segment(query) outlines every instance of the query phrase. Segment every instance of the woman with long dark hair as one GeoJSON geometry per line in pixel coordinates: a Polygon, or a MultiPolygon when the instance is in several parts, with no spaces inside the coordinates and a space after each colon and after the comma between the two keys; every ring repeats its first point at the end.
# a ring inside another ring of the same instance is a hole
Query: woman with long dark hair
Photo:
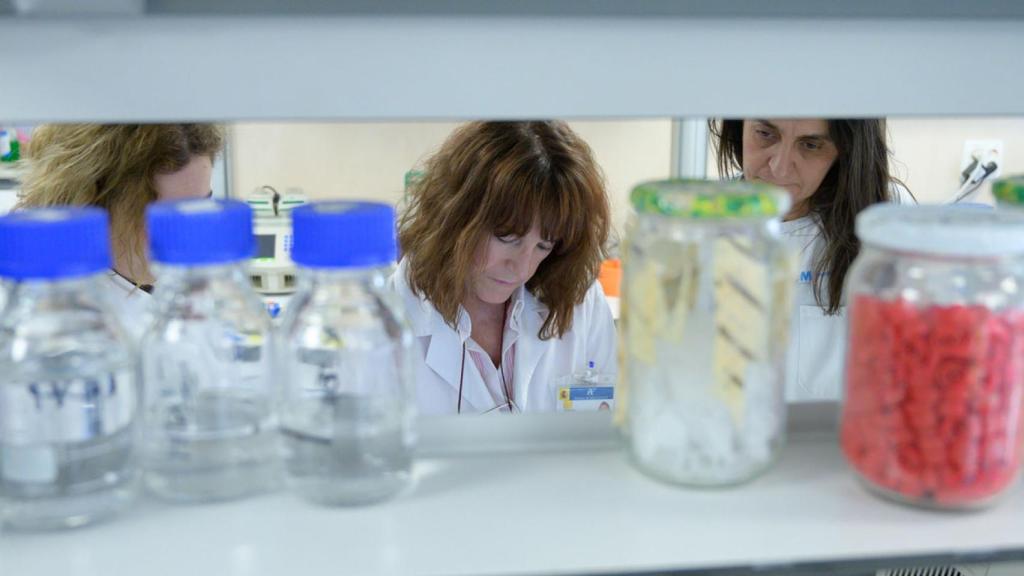
{"type": "Polygon", "coordinates": [[[854,227],[856,216],[871,204],[901,200],[907,189],[890,174],[884,119],[727,119],[709,122],[716,150],[718,168],[722,176],[770,183],[786,189],[791,196],[792,208],[783,218],[782,233],[795,243],[801,254],[797,274],[787,374],[787,398],[791,400],[836,399],[839,393],[846,335],[844,285],[848,271],[860,248],[854,227]]]}

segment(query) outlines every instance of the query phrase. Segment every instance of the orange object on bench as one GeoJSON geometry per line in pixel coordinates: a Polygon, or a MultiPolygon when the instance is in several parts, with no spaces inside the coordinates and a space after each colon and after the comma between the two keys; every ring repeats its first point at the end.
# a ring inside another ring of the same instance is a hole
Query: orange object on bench
{"type": "Polygon", "coordinates": [[[620,297],[620,287],[622,275],[621,262],[619,259],[609,259],[603,261],[600,268],[598,280],[601,284],[605,295],[609,297],[620,297]]]}

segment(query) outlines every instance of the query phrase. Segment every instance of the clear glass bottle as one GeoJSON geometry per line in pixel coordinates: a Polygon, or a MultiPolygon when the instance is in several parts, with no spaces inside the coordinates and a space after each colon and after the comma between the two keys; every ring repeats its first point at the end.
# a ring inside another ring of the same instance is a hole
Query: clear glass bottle
{"type": "Polygon", "coordinates": [[[796,257],[779,236],[779,221],[790,205],[787,193],[776,188],[756,183],[671,180],[639,184],[630,195],[637,214],[628,231],[623,263],[623,296],[620,326],[623,336],[630,447],[633,460],[644,471],[665,481],[694,486],[724,486],[746,481],[767,468],[775,460],[784,440],[785,423],[784,374],[790,312],[790,286],[796,257]]]}
{"type": "Polygon", "coordinates": [[[855,225],[863,247],[850,271],[847,287],[850,323],[840,435],[841,447],[849,464],[868,487],[885,497],[921,506],[950,509],[985,506],[1012,485],[1020,466],[1024,423],[1021,403],[1024,393],[1024,214],[952,207],[879,205],[862,212],[855,225]]]}
{"type": "Polygon", "coordinates": [[[95,208],[55,209],[25,210],[0,218],[0,276],[7,282],[7,302],[0,315],[0,522],[15,529],[43,529],[80,526],[114,514],[134,501],[138,474],[134,443],[139,412],[136,351],[104,295],[105,274],[111,264],[107,213],[95,208]]]}
{"type": "Polygon", "coordinates": [[[281,484],[280,444],[277,438],[272,375],[272,340],[270,320],[250,283],[246,268],[254,250],[251,209],[244,202],[203,199],[151,204],[146,211],[152,258],[156,265],[153,322],[141,340],[146,416],[143,447],[145,483],[150,491],[163,498],[180,501],[207,501],[237,498],[272,490],[281,484]]]}
{"type": "Polygon", "coordinates": [[[350,505],[374,502],[391,497],[409,484],[414,444],[414,416],[412,355],[414,340],[400,304],[385,282],[396,257],[394,209],[388,205],[365,202],[326,202],[302,206],[293,212],[294,240],[292,257],[298,268],[298,290],[290,302],[281,326],[280,379],[285,386],[280,425],[286,448],[286,476],[292,489],[304,498],[320,504],[350,505]]]}

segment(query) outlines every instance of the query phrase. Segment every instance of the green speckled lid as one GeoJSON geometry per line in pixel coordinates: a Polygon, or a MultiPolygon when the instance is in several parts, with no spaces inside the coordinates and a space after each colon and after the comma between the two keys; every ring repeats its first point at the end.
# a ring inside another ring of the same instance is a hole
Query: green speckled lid
{"type": "Polygon", "coordinates": [[[630,197],[631,203],[638,214],[650,214],[693,219],[732,219],[780,217],[788,211],[791,201],[788,193],[783,189],[764,183],[741,181],[717,181],[682,179],[644,182],[633,188],[630,197]]]}
{"type": "Polygon", "coordinates": [[[992,184],[992,193],[998,203],[1016,206],[1024,206],[1024,175],[1018,175],[997,180],[992,184]]]}

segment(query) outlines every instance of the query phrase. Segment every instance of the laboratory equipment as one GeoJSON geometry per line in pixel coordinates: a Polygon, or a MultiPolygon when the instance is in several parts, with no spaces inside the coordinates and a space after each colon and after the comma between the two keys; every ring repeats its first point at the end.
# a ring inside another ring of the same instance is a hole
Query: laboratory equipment
{"type": "Polygon", "coordinates": [[[878,205],[865,210],[857,219],[856,230],[863,246],[849,273],[848,291],[850,324],[840,436],[842,449],[850,466],[872,491],[899,501],[935,508],[969,508],[987,505],[1012,484],[1020,467],[1024,386],[1024,296],[1020,293],[1024,272],[1024,215],[1010,212],[954,209],[949,207],[878,205]]]}
{"type": "Polygon", "coordinates": [[[0,129],[0,162],[7,163],[17,162],[21,157],[20,147],[21,145],[18,135],[18,131],[14,128],[0,129]]]}
{"type": "Polygon", "coordinates": [[[287,189],[283,195],[271,186],[263,186],[247,197],[246,201],[252,209],[254,216],[253,232],[256,240],[256,252],[252,259],[250,267],[250,277],[253,287],[261,296],[266,307],[272,318],[279,318],[295,288],[295,266],[290,257],[292,245],[292,231],[291,214],[293,209],[306,203],[307,199],[300,189],[287,189]]]}
{"type": "Polygon", "coordinates": [[[23,211],[0,218],[0,274],[7,291],[7,301],[0,316],[0,521],[15,529],[40,529],[80,526],[112,515],[133,502],[138,478],[134,441],[139,412],[135,351],[104,293],[102,284],[111,261],[106,212],[95,208],[51,208],[23,211]]]}
{"type": "Polygon", "coordinates": [[[146,211],[151,253],[156,270],[153,323],[143,337],[141,346],[146,419],[142,438],[146,488],[158,496],[178,501],[207,501],[242,497],[274,489],[280,482],[280,452],[274,417],[270,321],[250,284],[246,269],[253,251],[252,212],[244,202],[205,199],[151,204],[146,211]]]}
{"type": "Polygon", "coordinates": [[[286,476],[292,489],[307,500],[325,504],[360,504],[390,498],[409,484],[414,440],[413,363],[413,336],[397,298],[386,285],[396,254],[394,209],[381,203],[338,201],[308,204],[293,211],[295,243],[292,255],[299,268],[299,286],[281,323],[280,380],[284,385],[281,428],[286,450],[286,476]]]}
{"type": "Polygon", "coordinates": [[[618,400],[627,407],[631,454],[640,469],[658,478],[686,485],[717,486],[744,482],[767,468],[775,459],[783,443],[786,418],[784,375],[795,254],[779,238],[779,219],[790,206],[787,192],[761,183],[672,180],[643,183],[632,190],[631,201],[636,211],[624,248],[621,329],[623,334],[625,387],[618,400]]]}

